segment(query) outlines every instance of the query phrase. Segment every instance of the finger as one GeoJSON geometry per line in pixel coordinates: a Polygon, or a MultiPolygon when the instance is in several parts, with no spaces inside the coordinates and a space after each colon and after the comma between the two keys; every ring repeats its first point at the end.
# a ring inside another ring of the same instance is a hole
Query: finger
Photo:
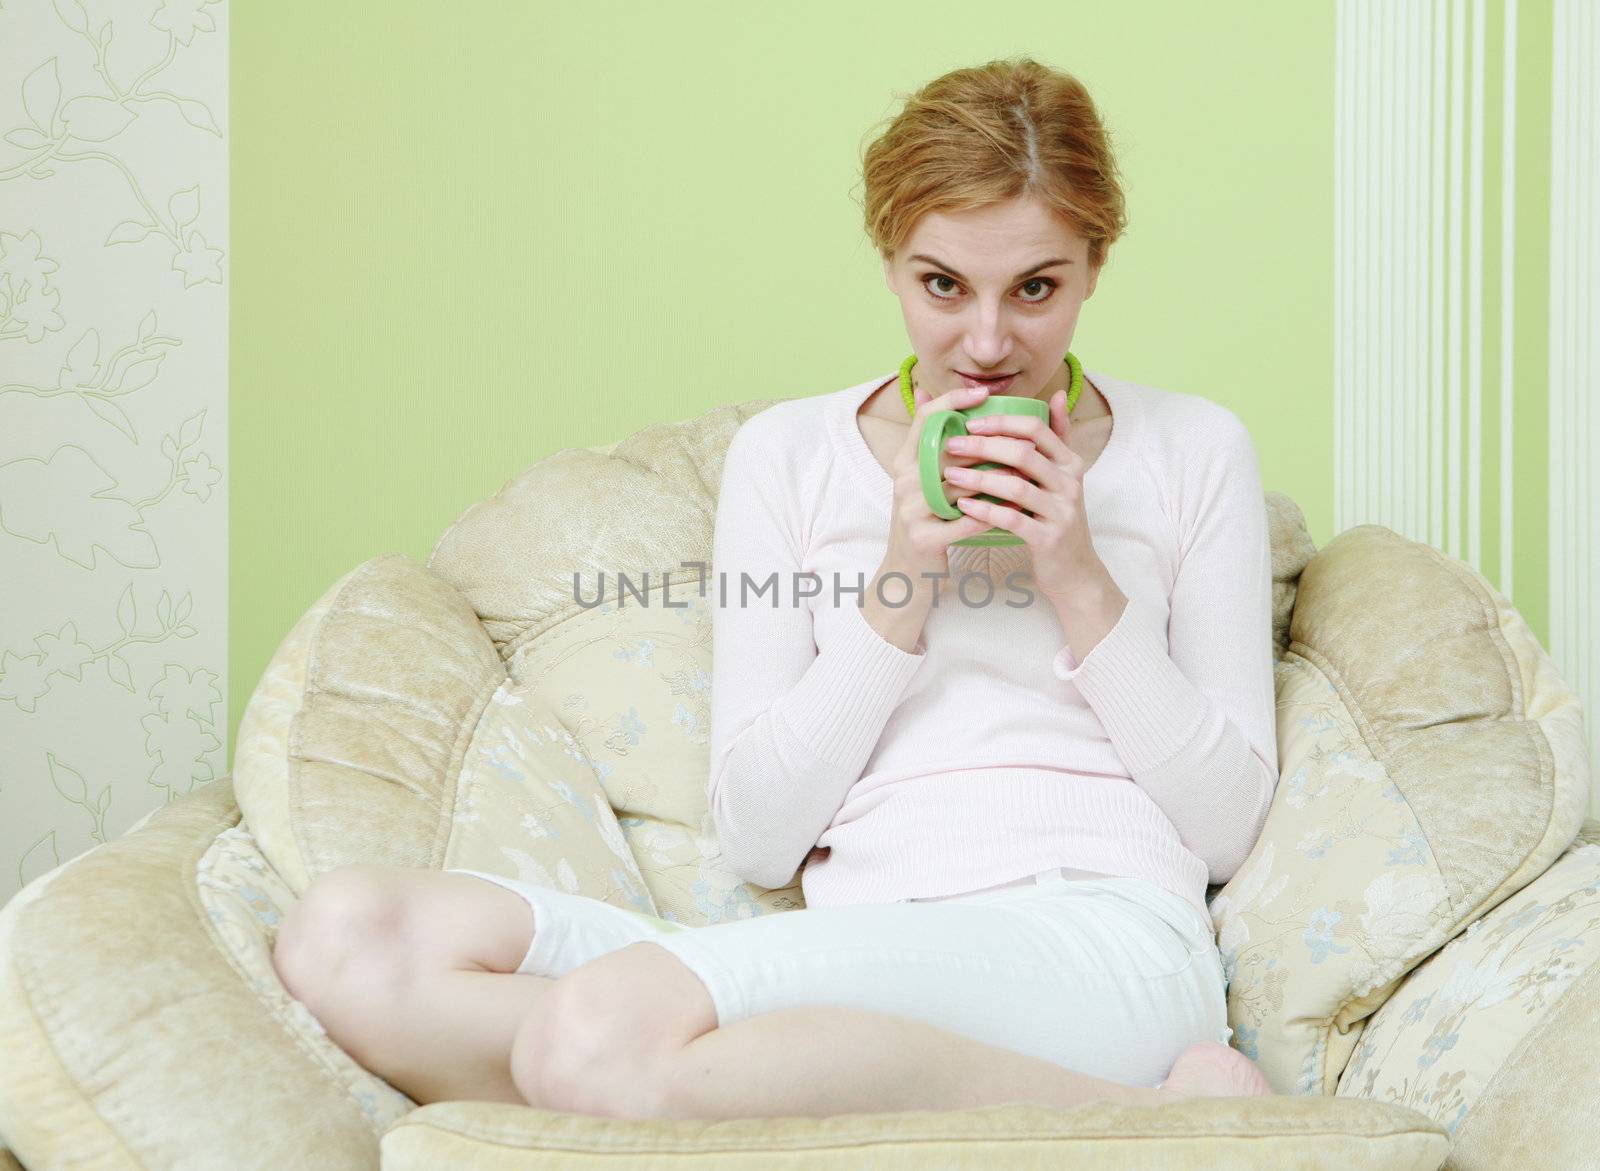
{"type": "MultiPolygon", "coordinates": [[[[975,495],[982,489],[968,485],[958,483],[948,474],[952,467],[945,467],[941,479],[941,486],[945,499],[952,504],[957,500],[964,497],[975,495]]],[[[952,518],[948,523],[957,523],[956,519],[952,518]]]]}
{"type": "MultiPolygon", "coordinates": [[[[920,422],[923,417],[936,411],[947,409],[954,410],[971,407],[985,400],[989,393],[987,387],[959,387],[923,401],[915,413],[915,421],[920,422]]],[[[921,388],[915,388],[914,393],[920,392],[921,388]]]]}
{"type": "Polygon", "coordinates": [[[1048,424],[1032,415],[1012,415],[1008,414],[983,416],[969,421],[968,428],[969,432],[987,435],[1003,435],[1029,439],[1034,447],[1050,458],[1057,459],[1067,450],[1064,438],[1053,428],[1055,407],[1052,403],[1052,422],[1048,424]]]}
{"type": "Polygon", "coordinates": [[[952,476],[948,474],[952,469],[947,467],[944,482],[944,487],[947,497],[952,500],[961,496],[974,495],[985,490],[962,481],[959,476],[952,476]]]}
{"type": "Polygon", "coordinates": [[[1060,390],[1051,396],[1050,403],[1051,429],[1065,444],[1069,443],[1072,425],[1067,409],[1067,395],[1065,390],[1060,390]]]}
{"type": "Polygon", "coordinates": [[[949,477],[952,483],[958,487],[971,489],[969,495],[981,493],[1012,501],[1036,515],[1045,507],[1047,494],[1040,487],[1021,476],[996,470],[957,472],[949,477]]]}
{"type": "Polygon", "coordinates": [[[955,505],[972,516],[982,519],[986,527],[998,527],[1025,539],[1030,534],[1030,526],[1039,526],[1038,520],[1013,507],[975,499],[964,499],[955,505]]]}
{"type": "Polygon", "coordinates": [[[924,388],[913,386],[914,412],[899,456],[903,459],[911,457],[920,441],[922,425],[927,416],[939,410],[948,409],[954,410],[975,405],[988,395],[987,388],[958,388],[935,397],[930,395],[924,388]]]}
{"type": "MultiPolygon", "coordinates": [[[[973,457],[979,461],[999,462],[1013,469],[1027,474],[1028,478],[1041,483],[1050,477],[1052,468],[1058,466],[1042,452],[1031,439],[997,435],[987,430],[977,438],[970,438],[957,454],[973,457]]],[[[1070,457],[1071,453],[1069,449],[1063,453],[1063,457],[1070,457]]]]}
{"type": "Polygon", "coordinates": [[[968,536],[983,532],[993,527],[990,521],[968,513],[956,519],[943,521],[944,528],[940,531],[948,536],[947,545],[968,536]]]}

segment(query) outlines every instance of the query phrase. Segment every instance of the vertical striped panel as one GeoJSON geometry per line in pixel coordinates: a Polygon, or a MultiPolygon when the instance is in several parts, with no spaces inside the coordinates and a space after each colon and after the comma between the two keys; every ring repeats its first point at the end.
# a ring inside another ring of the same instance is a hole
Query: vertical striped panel
{"type": "MultiPolygon", "coordinates": [[[[1600,390],[1600,76],[1600,4],[1590,0],[1584,6],[1586,25],[1583,46],[1585,96],[1582,139],[1587,153],[1586,181],[1578,205],[1583,210],[1585,271],[1587,278],[1582,306],[1575,318],[1575,329],[1584,346],[1585,359],[1576,392],[1581,411],[1579,434],[1583,436],[1584,456],[1575,466],[1583,478],[1578,491],[1584,507],[1584,522],[1579,549],[1587,554],[1579,595],[1584,602],[1581,636],[1581,675],[1588,696],[1600,703],[1600,654],[1597,650],[1596,609],[1600,604],[1600,522],[1594,498],[1600,482],[1594,466],[1600,455],[1600,432],[1595,426],[1594,397],[1600,390]]],[[[1591,716],[1591,752],[1600,756],[1600,721],[1591,716]]],[[[1587,710],[1594,714],[1597,705],[1592,703],[1587,710]]]]}
{"type": "Polygon", "coordinates": [[[1336,487],[1333,501],[1335,533],[1348,527],[1345,487],[1351,482],[1349,462],[1353,445],[1349,442],[1351,393],[1350,325],[1352,307],[1350,261],[1351,252],[1349,219],[1351,176],[1351,110],[1354,98],[1350,76],[1353,64],[1350,5],[1340,3],[1335,14],[1334,219],[1334,336],[1333,355],[1334,377],[1334,470],[1336,487]]]}
{"type": "Polygon", "coordinates": [[[1461,460],[1460,413],[1462,329],[1462,233],[1464,65],[1464,0],[1452,0],[1450,13],[1449,154],[1448,271],[1446,421],[1446,525],[1444,551],[1458,559],[1461,555],[1461,460]]]}
{"type": "Polygon", "coordinates": [[[1600,586],[1600,520],[1592,500],[1598,481],[1593,467],[1600,447],[1592,401],[1600,386],[1600,173],[1600,104],[1595,75],[1600,55],[1600,17],[1595,0],[1556,0],[1553,27],[1550,235],[1549,396],[1550,602],[1552,651],[1563,674],[1578,684],[1584,696],[1592,758],[1600,749],[1600,721],[1595,718],[1597,669],[1595,609],[1600,586]]]}
{"type": "MultiPolygon", "coordinates": [[[[1484,281],[1484,180],[1491,162],[1485,143],[1485,94],[1490,57],[1488,0],[1341,0],[1336,17],[1335,238],[1336,528],[1379,522],[1477,565],[1482,561],[1484,281]]],[[[1514,202],[1507,197],[1502,207],[1501,334],[1511,337],[1514,202]]],[[[1514,87],[1503,91],[1507,124],[1498,145],[1503,190],[1515,177],[1505,156],[1513,143],[1514,87]]],[[[1508,513],[1502,515],[1501,562],[1515,556],[1508,513]]],[[[1508,483],[1514,471],[1508,447],[1502,446],[1501,475],[1508,483]]],[[[1501,69],[1508,70],[1515,41],[1508,40],[1501,69]]],[[[1514,0],[1503,19],[1515,21],[1514,0]]],[[[1502,349],[1502,375],[1511,350],[1502,349]]]]}
{"type": "MultiPolygon", "coordinates": [[[[1549,648],[1562,674],[1585,699],[1593,759],[1600,760],[1600,628],[1600,509],[1596,505],[1600,437],[1593,400],[1600,391],[1600,57],[1600,0],[1554,0],[1551,72],[1548,388],[1534,386],[1518,374],[1517,274],[1518,82],[1518,0],[1341,0],[1337,3],[1334,136],[1335,529],[1376,522],[1423,541],[1485,573],[1514,602],[1518,543],[1517,413],[1548,393],[1548,566],[1521,567],[1528,589],[1549,584],[1549,648]],[[1489,375],[1499,408],[1485,427],[1485,359],[1492,344],[1500,359],[1489,375]],[[1485,518],[1484,477],[1495,466],[1494,520],[1485,518]],[[1499,217],[1490,217],[1485,187],[1499,177],[1499,217]],[[1499,136],[1492,135],[1490,93],[1499,84],[1499,136]],[[1498,242],[1498,271],[1486,279],[1486,251],[1498,242]],[[1497,564],[1484,566],[1489,537],[1497,537],[1497,564]]],[[[1534,166],[1545,128],[1535,127],[1534,166]]]]}
{"type": "Polygon", "coordinates": [[[1446,186],[1445,153],[1447,115],[1445,83],[1448,18],[1447,0],[1433,0],[1432,74],[1433,101],[1429,129],[1432,144],[1431,179],[1430,351],[1428,429],[1428,542],[1438,549],[1444,544],[1442,475],[1443,459],[1444,345],[1444,211],[1446,186]]]}
{"type": "Polygon", "coordinates": [[[1433,545],[1475,563],[1481,558],[1481,420],[1482,272],[1486,0],[1472,0],[1472,56],[1466,53],[1467,0],[1341,0],[1336,10],[1335,193],[1335,530],[1377,522],[1433,545]]]}
{"type": "Polygon", "coordinates": [[[1569,552],[1574,568],[1574,639],[1578,650],[1572,662],[1575,674],[1586,682],[1590,674],[1593,591],[1588,555],[1594,543],[1591,497],[1595,481],[1591,468],[1597,452],[1588,429],[1589,401],[1595,389],[1587,359],[1592,347],[1596,319],[1593,263],[1590,259],[1597,193],[1593,179],[1595,121],[1589,107],[1594,75],[1593,34],[1595,5],[1592,1],[1576,5],[1578,25],[1574,39],[1582,54],[1575,60],[1572,101],[1575,145],[1571,243],[1574,260],[1574,297],[1567,315],[1573,374],[1569,392],[1571,407],[1571,428],[1577,437],[1575,458],[1567,473],[1575,506],[1574,538],[1569,552]]]}
{"type": "Polygon", "coordinates": [[[1592,391],[1587,375],[1585,359],[1594,317],[1586,244],[1593,215],[1585,202],[1595,197],[1589,174],[1591,154],[1592,121],[1586,108],[1593,62],[1589,52],[1592,3],[1573,5],[1573,41],[1576,51],[1569,76],[1568,122],[1573,148],[1570,170],[1569,222],[1567,248],[1572,258],[1570,266],[1571,303],[1562,308],[1570,377],[1566,392],[1569,430],[1575,435],[1573,461],[1563,470],[1572,504],[1571,539],[1567,552],[1570,564],[1573,659],[1574,673],[1587,674],[1589,641],[1587,552],[1589,548],[1588,497],[1592,479],[1588,469],[1594,457],[1593,446],[1585,432],[1586,401],[1592,391]]]}
{"type": "Polygon", "coordinates": [[[1414,373],[1408,396],[1412,401],[1413,437],[1407,453],[1413,467],[1410,535],[1423,536],[1429,532],[1430,435],[1429,396],[1431,357],[1429,342],[1431,326],[1432,198],[1436,184],[1432,167],[1431,126],[1435,110],[1433,90],[1432,47],[1435,39],[1436,7],[1432,0],[1422,0],[1417,6],[1420,29],[1417,65],[1418,106],[1414,131],[1418,187],[1414,224],[1416,262],[1414,351],[1416,355],[1414,373]]]}
{"type": "Polygon", "coordinates": [[[1513,359],[1514,348],[1515,240],[1516,119],[1517,0],[1504,0],[1503,29],[1501,178],[1500,429],[1500,589],[1508,598],[1514,596],[1513,528],[1516,478],[1514,474],[1514,407],[1517,401],[1513,359]]]}
{"type": "Polygon", "coordinates": [[[1471,19],[1470,112],[1469,152],[1466,167],[1468,177],[1467,300],[1467,340],[1465,354],[1467,365],[1467,440],[1466,469],[1467,500],[1465,560],[1476,567],[1482,567],[1481,528],[1482,427],[1481,388],[1482,330],[1483,174],[1484,0],[1474,0],[1471,19]]]}
{"type": "Polygon", "coordinates": [[[1580,596],[1585,599],[1583,675],[1587,695],[1596,702],[1589,705],[1592,758],[1600,758],[1600,720],[1593,716],[1600,701],[1600,630],[1596,630],[1596,610],[1600,605],[1600,520],[1594,498],[1600,487],[1600,477],[1595,468],[1600,449],[1600,431],[1597,427],[1593,401],[1600,390],[1600,75],[1600,4],[1589,0],[1585,8],[1587,23],[1584,54],[1587,98],[1584,115],[1585,139],[1589,162],[1582,206],[1585,219],[1587,290],[1582,313],[1577,318],[1578,334],[1585,342],[1586,360],[1578,396],[1583,412],[1581,431],[1585,445],[1585,457],[1578,465],[1584,478],[1580,493],[1585,507],[1585,524],[1581,548],[1589,553],[1580,596]]]}
{"type": "Polygon", "coordinates": [[[1350,339],[1357,363],[1355,378],[1355,426],[1349,441],[1354,445],[1354,472],[1355,508],[1349,523],[1359,525],[1374,513],[1369,489],[1373,478],[1368,470],[1373,446],[1370,423],[1373,416],[1373,382],[1377,380],[1371,362],[1374,313],[1373,291],[1365,276],[1373,238],[1370,208],[1373,197],[1373,184],[1365,177],[1374,172],[1370,146],[1373,142],[1373,73],[1371,48],[1379,0],[1365,0],[1358,6],[1362,19],[1355,55],[1358,66],[1355,82],[1355,177],[1355,236],[1352,245],[1355,267],[1355,302],[1358,310],[1354,336],[1350,339]]]}
{"type": "Polygon", "coordinates": [[[1394,366],[1397,298],[1393,278],[1397,240],[1394,231],[1396,217],[1398,185],[1395,180],[1397,117],[1394,80],[1398,71],[1399,29],[1393,12],[1384,13],[1384,35],[1380,36],[1377,55],[1380,64],[1375,101],[1378,118],[1378,165],[1373,172],[1378,186],[1379,225],[1375,237],[1378,248],[1376,256],[1377,302],[1380,307],[1377,335],[1378,378],[1373,387],[1375,408],[1370,416],[1375,424],[1376,501],[1369,519],[1381,524],[1393,525],[1392,441],[1394,434],[1392,405],[1400,396],[1394,366]]]}
{"type": "Polygon", "coordinates": [[[1550,452],[1548,479],[1550,649],[1558,662],[1570,663],[1575,649],[1567,640],[1573,625],[1565,604],[1572,595],[1566,572],[1569,533],[1565,530],[1569,512],[1565,469],[1571,466],[1572,454],[1566,444],[1564,389],[1570,380],[1562,367],[1563,345],[1561,310],[1571,302],[1563,283],[1567,269],[1565,251],[1568,180],[1565,171],[1571,151],[1565,139],[1568,63],[1573,41],[1567,30],[1569,5],[1558,0],[1553,11],[1552,36],[1551,171],[1550,189],[1548,358],[1549,388],[1547,444],[1550,452]]]}

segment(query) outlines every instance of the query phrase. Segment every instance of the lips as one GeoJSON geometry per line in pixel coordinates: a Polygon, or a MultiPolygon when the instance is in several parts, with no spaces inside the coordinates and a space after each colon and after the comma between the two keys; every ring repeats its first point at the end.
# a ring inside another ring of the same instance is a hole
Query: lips
{"type": "Polygon", "coordinates": [[[1015,380],[1016,374],[1007,375],[999,378],[989,379],[976,377],[958,371],[958,375],[962,380],[964,386],[972,387],[981,386],[994,390],[1007,390],[1015,380]]]}

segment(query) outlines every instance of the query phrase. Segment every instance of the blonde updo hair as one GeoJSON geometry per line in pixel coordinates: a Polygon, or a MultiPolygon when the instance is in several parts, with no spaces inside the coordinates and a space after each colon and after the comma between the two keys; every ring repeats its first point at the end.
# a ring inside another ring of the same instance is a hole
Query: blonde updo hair
{"type": "Polygon", "coordinates": [[[883,258],[892,262],[924,213],[965,211],[1007,202],[1022,195],[1034,195],[1087,241],[1090,269],[1102,267],[1109,249],[1127,227],[1124,199],[1106,129],[1086,88],[1076,78],[1023,56],[950,71],[913,93],[885,131],[867,147],[862,157],[865,231],[883,258]]]}

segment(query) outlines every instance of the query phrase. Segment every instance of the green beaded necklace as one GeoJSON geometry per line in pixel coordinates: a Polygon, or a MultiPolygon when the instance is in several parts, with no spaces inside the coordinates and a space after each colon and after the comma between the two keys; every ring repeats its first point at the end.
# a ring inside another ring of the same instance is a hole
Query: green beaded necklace
{"type": "MultiPolygon", "coordinates": [[[[1066,408],[1069,414],[1075,405],[1084,384],[1083,370],[1079,360],[1068,350],[1064,361],[1070,372],[1066,408]]],[[[914,353],[905,360],[900,368],[900,388],[910,416],[915,417],[915,398],[912,383],[911,372],[918,360],[914,353]]]]}

